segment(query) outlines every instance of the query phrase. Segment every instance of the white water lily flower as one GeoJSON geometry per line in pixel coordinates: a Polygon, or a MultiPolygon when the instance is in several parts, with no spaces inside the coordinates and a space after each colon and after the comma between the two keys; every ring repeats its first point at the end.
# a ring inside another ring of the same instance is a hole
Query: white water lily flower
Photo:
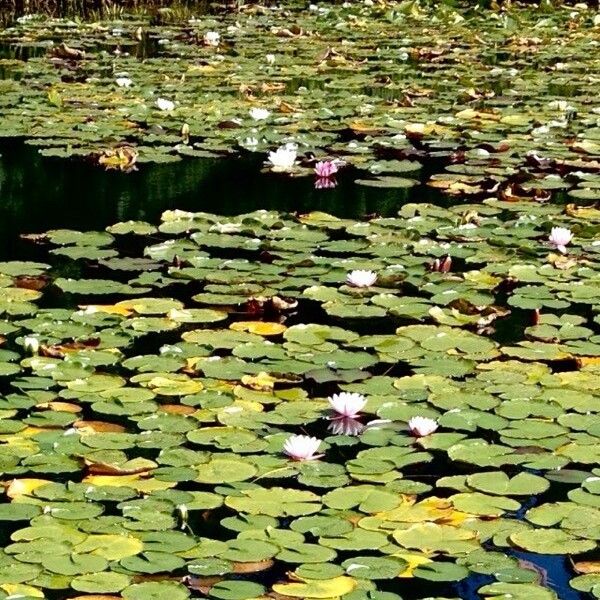
{"type": "Polygon", "coordinates": [[[280,171],[286,171],[293,168],[297,157],[297,148],[295,144],[287,144],[284,146],[280,147],[275,151],[269,152],[268,159],[272,166],[273,170],[280,171]]]}
{"type": "Polygon", "coordinates": [[[573,238],[573,234],[570,229],[561,227],[552,227],[549,237],[549,243],[555,247],[558,251],[564,254],[566,253],[566,246],[571,242],[573,238]]]}
{"type": "Polygon", "coordinates": [[[472,152],[475,157],[482,158],[487,158],[490,156],[490,152],[483,148],[475,148],[472,152]]]}
{"type": "Polygon", "coordinates": [[[23,339],[23,346],[26,351],[33,355],[38,354],[40,345],[39,341],[36,337],[32,336],[25,336],[23,339]]]}
{"type": "Polygon", "coordinates": [[[133,82],[130,78],[126,77],[118,77],[115,81],[118,87],[130,87],[133,83],[133,82]]]}
{"type": "Polygon", "coordinates": [[[209,31],[204,34],[204,43],[207,45],[214,46],[218,46],[220,42],[220,34],[217,32],[213,31],[209,31]]]}
{"type": "Polygon", "coordinates": [[[353,270],[347,274],[346,281],[348,285],[355,287],[365,288],[374,285],[377,279],[377,275],[375,272],[368,270],[353,270]]]}
{"type": "Polygon", "coordinates": [[[176,514],[177,514],[181,530],[185,530],[188,526],[188,521],[189,515],[188,508],[186,504],[178,504],[175,508],[176,514]]]}
{"type": "Polygon", "coordinates": [[[555,100],[548,103],[549,109],[566,112],[567,111],[574,110],[574,106],[569,104],[566,100],[555,100]]]}
{"type": "Polygon", "coordinates": [[[285,454],[294,460],[303,461],[315,460],[323,456],[323,454],[316,455],[316,453],[322,441],[317,438],[301,435],[293,435],[285,441],[283,451],[285,454]]]}
{"type": "Polygon", "coordinates": [[[267,54],[265,57],[266,61],[269,65],[273,65],[274,64],[276,59],[274,54],[267,54]]]}
{"type": "Polygon", "coordinates": [[[166,99],[162,98],[158,98],[155,103],[156,106],[159,110],[164,111],[173,111],[175,108],[175,104],[173,101],[166,99]]]}
{"type": "Polygon", "coordinates": [[[357,393],[342,392],[338,394],[335,394],[328,399],[331,407],[339,416],[344,417],[355,418],[364,407],[367,401],[365,397],[361,394],[357,393]]]}
{"type": "Polygon", "coordinates": [[[416,416],[411,418],[408,422],[408,426],[412,434],[417,437],[423,437],[429,435],[438,429],[438,422],[434,419],[429,418],[425,417],[416,416]]]}
{"type": "Polygon", "coordinates": [[[250,117],[257,121],[261,120],[265,120],[271,116],[271,112],[264,108],[254,107],[249,110],[250,117]]]}

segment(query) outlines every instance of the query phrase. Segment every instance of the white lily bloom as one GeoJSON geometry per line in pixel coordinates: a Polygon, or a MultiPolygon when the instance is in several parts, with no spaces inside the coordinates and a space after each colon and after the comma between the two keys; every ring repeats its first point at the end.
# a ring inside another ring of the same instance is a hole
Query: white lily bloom
{"type": "Polygon", "coordinates": [[[367,401],[365,397],[361,394],[357,393],[342,392],[338,394],[335,394],[328,399],[331,407],[339,416],[346,417],[355,418],[364,407],[367,401]]]}
{"type": "Polygon", "coordinates": [[[175,108],[175,104],[173,101],[166,99],[162,98],[158,98],[155,103],[156,106],[159,110],[164,111],[173,111],[175,108]]]}
{"type": "Polygon", "coordinates": [[[286,144],[285,146],[281,146],[275,151],[269,152],[268,159],[272,166],[273,170],[280,171],[286,171],[293,168],[297,157],[297,148],[295,144],[286,144]]]}
{"type": "Polygon", "coordinates": [[[25,336],[23,339],[23,346],[26,351],[33,355],[38,354],[40,345],[38,338],[31,336],[25,336]]]}
{"type": "Polygon", "coordinates": [[[374,285],[377,279],[377,275],[375,272],[368,270],[353,270],[347,274],[346,281],[347,284],[354,287],[365,288],[374,285]]]}
{"type": "Polygon", "coordinates": [[[429,418],[425,417],[416,416],[411,418],[408,422],[408,426],[412,434],[417,437],[424,437],[432,433],[437,430],[438,426],[438,422],[434,419],[429,418]]]}
{"type": "Polygon", "coordinates": [[[206,45],[213,46],[218,46],[220,42],[220,34],[217,32],[213,31],[209,31],[204,34],[204,42],[206,45]]]}
{"type": "Polygon", "coordinates": [[[293,435],[285,441],[283,449],[285,454],[294,460],[303,461],[315,460],[323,456],[322,454],[318,455],[316,453],[322,441],[317,438],[301,435],[293,435]]]}
{"type": "Polygon", "coordinates": [[[267,119],[271,116],[271,112],[267,109],[258,107],[252,107],[249,111],[251,118],[258,121],[267,119]]]}

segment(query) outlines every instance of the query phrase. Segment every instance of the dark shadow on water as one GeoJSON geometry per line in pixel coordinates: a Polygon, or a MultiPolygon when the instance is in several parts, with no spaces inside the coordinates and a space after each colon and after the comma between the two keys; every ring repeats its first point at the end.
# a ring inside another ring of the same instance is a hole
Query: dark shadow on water
{"type": "Polygon", "coordinates": [[[32,58],[38,58],[44,56],[47,52],[48,46],[43,44],[36,44],[12,43],[0,42],[0,59],[17,60],[25,62],[32,58]]]}
{"type": "Polygon", "coordinates": [[[260,209],[294,212],[323,211],[339,216],[359,219],[373,213],[385,216],[395,215],[400,207],[407,202],[451,203],[436,191],[421,185],[408,189],[384,189],[354,185],[352,173],[339,178],[336,189],[315,189],[313,176],[294,178],[270,173],[261,173],[262,156],[252,155],[241,158],[187,159],[174,163],[140,165],[139,171],[131,173],[109,172],[80,160],[45,158],[39,155],[37,149],[19,142],[1,142],[0,150],[0,259],[16,256],[15,243],[20,233],[45,231],[52,228],[101,229],[116,222],[130,219],[157,221],[164,210],[177,208],[183,210],[211,212],[226,215],[234,215],[260,209]]]}
{"type": "MultiPolygon", "coordinates": [[[[540,573],[540,584],[554,591],[560,600],[582,600],[589,595],[577,591],[570,587],[569,582],[572,575],[568,560],[565,556],[557,555],[544,555],[507,549],[506,554],[517,558],[523,565],[540,573]]],[[[462,600],[478,600],[482,597],[477,591],[482,587],[495,581],[494,576],[482,575],[474,573],[456,585],[456,592],[462,600]]]]}
{"type": "Polygon", "coordinates": [[[541,570],[545,573],[545,580],[543,585],[555,591],[560,600],[581,600],[588,596],[570,587],[569,580],[573,577],[567,556],[559,555],[545,555],[519,551],[515,550],[508,550],[507,554],[513,556],[523,562],[531,563],[541,570]]]}

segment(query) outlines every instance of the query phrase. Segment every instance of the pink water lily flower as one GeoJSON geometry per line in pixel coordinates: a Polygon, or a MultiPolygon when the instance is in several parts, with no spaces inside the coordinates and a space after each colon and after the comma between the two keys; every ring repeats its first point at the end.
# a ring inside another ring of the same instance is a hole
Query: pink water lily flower
{"type": "Polygon", "coordinates": [[[409,419],[408,424],[409,429],[413,436],[418,437],[424,437],[436,431],[438,427],[438,422],[434,419],[429,418],[425,417],[417,416],[409,419]]]}
{"type": "Polygon", "coordinates": [[[363,432],[365,427],[359,420],[349,417],[342,417],[338,418],[332,419],[328,429],[333,435],[341,435],[356,436],[363,432]]]}
{"type": "Polygon", "coordinates": [[[444,259],[436,258],[433,262],[429,264],[429,270],[433,272],[447,273],[451,270],[452,264],[452,258],[447,255],[444,259]]]}
{"type": "Polygon", "coordinates": [[[315,164],[314,169],[315,174],[320,178],[330,178],[339,171],[339,167],[337,162],[333,160],[326,160],[324,161],[320,161],[315,164]]]}
{"type": "Polygon", "coordinates": [[[338,394],[335,394],[328,399],[331,407],[337,414],[337,418],[341,417],[356,418],[360,412],[364,407],[366,403],[366,398],[362,395],[358,393],[342,392],[338,394]]]}
{"type": "Polygon", "coordinates": [[[306,461],[315,460],[325,455],[316,453],[322,441],[317,438],[301,435],[293,435],[284,442],[283,452],[295,461],[306,461]]]}
{"type": "Polygon", "coordinates": [[[561,227],[552,227],[549,237],[549,243],[555,247],[558,251],[564,254],[566,253],[566,246],[571,242],[573,238],[573,234],[570,229],[561,227]]]}

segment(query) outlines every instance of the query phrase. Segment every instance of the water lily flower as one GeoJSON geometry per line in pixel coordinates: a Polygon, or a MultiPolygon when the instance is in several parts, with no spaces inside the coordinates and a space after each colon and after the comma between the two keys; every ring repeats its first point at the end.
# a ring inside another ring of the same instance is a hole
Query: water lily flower
{"type": "Polygon", "coordinates": [[[429,270],[433,272],[447,273],[451,270],[452,264],[452,259],[450,256],[446,256],[446,257],[442,259],[436,258],[433,262],[429,264],[429,270]]]}
{"type": "Polygon", "coordinates": [[[327,160],[325,161],[320,161],[315,164],[314,169],[315,174],[320,178],[329,178],[339,171],[338,163],[333,160],[327,160]]]}
{"type": "Polygon", "coordinates": [[[218,46],[220,42],[220,34],[217,32],[213,31],[209,31],[204,34],[204,42],[206,45],[213,46],[218,46]]]}
{"type": "Polygon", "coordinates": [[[301,461],[306,461],[315,460],[322,457],[324,454],[316,454],[321,442],[318,438],[301,435],[293,435],[285,441],[283,451],[285,454],[294,460],[301,461]]]}
{"type": "Polygon", "coordinates": [[[353,270],[347,274],[346,280],[347,284],[354,287],[365,288],[374,285],[377,279],[377,274],[372,271],[368,270],[353,270]]]}
{"type": "Polygon", "coordinates": [[[173,111],[175,108],[175,104],[173,101],[166,99],[162,98],[158,98],[155,103],[157,108],[163,111],[173,111]]]}
{"type": "Polygon", "coordinates": [[[429,418],[425,417],[416,416],[411,418],[408,422],[408,426],[412,434],[416,437],[424,437],[432,433],[437,430],[438,426],[438,422],[434,419],[429,418]]]}
{"type": "Polygon", "coordinates": [[[356,436],[363,432],[365,427],[359,420],[349,417],[340,417],[332,420],[328,428],[331,433],[335,435],[343,435],[356,436]]]}
{"type": "Polygon", "coordinates": [[[187,505],[183,504],[178,504],[175,509],[177,515],[180,523],[180,527],[183,531],[187,528],[188,524],[188,520],[189,514],[187,505]]]}
{"type": "Polygon", "coordinates": [[[573,234],[570,229],[561,227],[553,227],[550,234],[549,239],[549,243],[555,247],[560,252],[564,254],[566,253],[566,246],[571,242],[573,238],[573,234]]]}
{"type": "Polygon", "coordinates": [[[257,107],[252,107],[249,112],[250,116],[255,120],[259,121],[260,120],[264,120],[270,117],[271,113],[268,109],[257,107]]]}
{"type": "Polygon", "coordinates": [[[126,77],[118,77],[115,81],[118,87],[129,87],[131,86],[133,82],[130,78],[126,77]]]}
{"type": "Polygon", "coordinates": [[[293,168],[297,157],[297,148],[295,144],[286,144],[285,146],[281,146],[275,151],[269,152],[268,159],[272,166],[273,170],[278,171],[286,171],[293,168]]]}
{"type": "Polygon", "coordinates": [[[551,110],[555,110],[565,112],[572,110],[574,110],[574,106],[570,105],[566,100],[557,100],[549,102],[548,106],[551,110]]]}
{"type": "Polygon", "coordinates": [[[265,57],[266,61],[269,65],[273,65],[274,64],[276,59],[274,54],[267,54],[265,57]]]}
{"type": "Polygon", "coordinates": [[[31,336],[25,336],[23,339],[23,346],[26,351],[33,355],[37,355],[39,352],[40,343],[37,337],[31,336]]]}
{"type": "Polygon", "coordinates": [[[338,394],[335,394],[328,399],[331,407],[335,411],[339,417],[343,417],[356,418],[360,412],[364,407],[366,403],[366,399],[362,394],[356,393],[342,392],[338,394]]]}

